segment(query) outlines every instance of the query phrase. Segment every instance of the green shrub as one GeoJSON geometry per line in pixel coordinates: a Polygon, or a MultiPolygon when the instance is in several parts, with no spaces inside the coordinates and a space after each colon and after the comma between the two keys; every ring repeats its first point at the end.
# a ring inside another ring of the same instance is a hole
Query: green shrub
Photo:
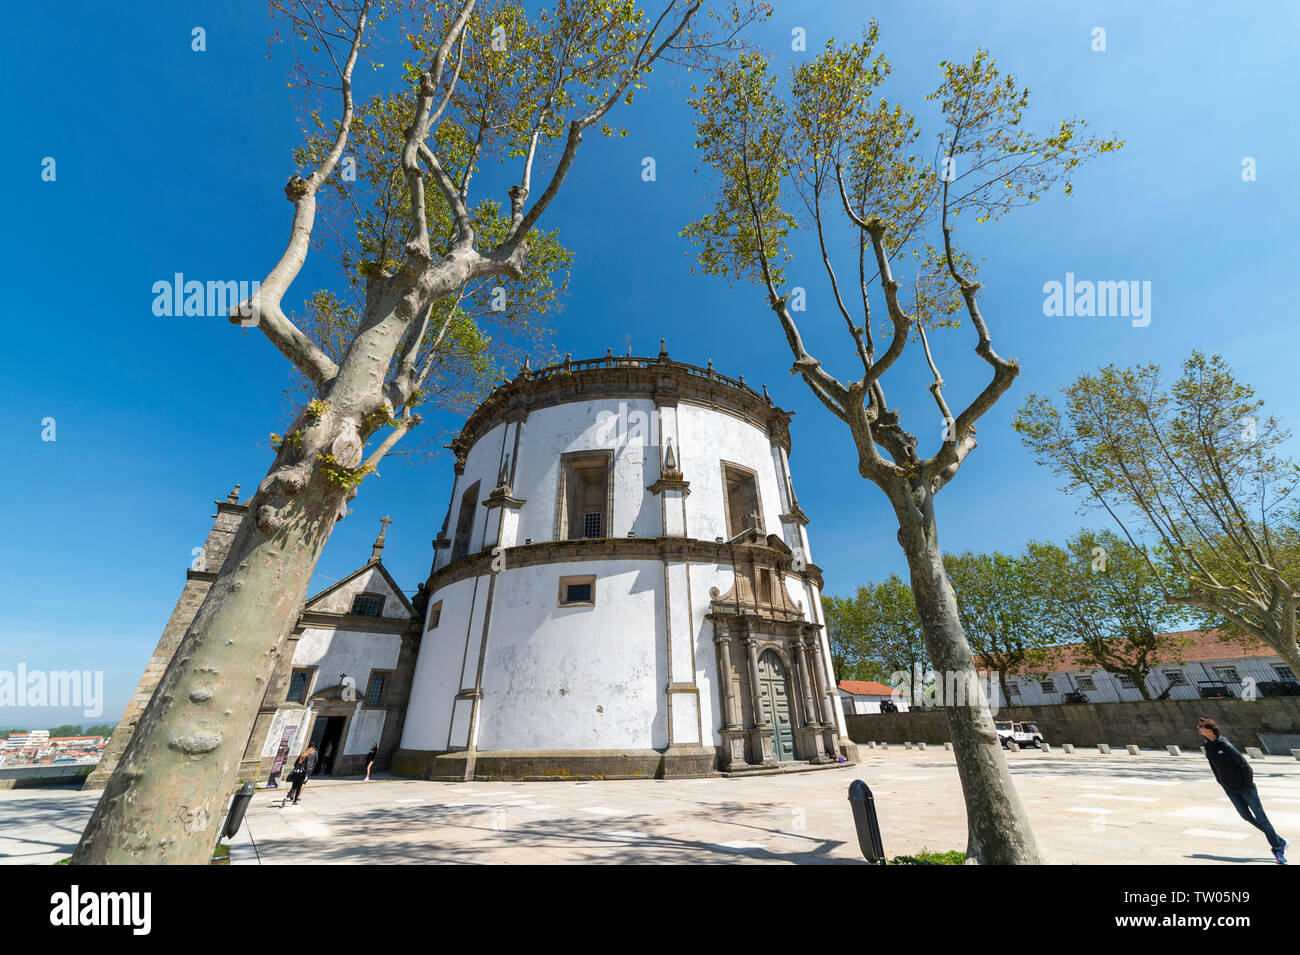
{"type": "Polygon", "coordinates": [[[958,850],[953,850],[945,852],[932,852],[927,849],[923,848],[915,855],[904,855],[888,860],[888,864],[895,865],[963,865],[965,861],[965,853],[958,850]]]}

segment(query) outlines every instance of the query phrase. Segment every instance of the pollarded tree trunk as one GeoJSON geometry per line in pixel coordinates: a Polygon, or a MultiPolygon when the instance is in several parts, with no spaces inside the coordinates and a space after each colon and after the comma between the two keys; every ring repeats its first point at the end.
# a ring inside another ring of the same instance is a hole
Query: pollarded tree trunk
{"type": "Polygon", "coordinates": [[[359,456],[365,428],[357,429],[363,406],[340,401],[341,407],[315,404],[302,413],[253,499],[221,569],[160,682],[98,804],[73,857],[74,864],[207,863],[223,822],[223,812],[284,635],[294,626],[319,556],[356,489],[347,480],[359,456]],[[331,454],[334,461],[321,461],[319,454],[331,454]]]}
{"type": "Polygon", "coordinates": [[[427,306],[423,294],[438,284],[425,281],[377,291],[353,348],[362,350],[300,414],[280,444],[275,462],[253,497],[226,559],[141,718],[73,856],[73,863],[207,863],[219,833],[225,801],[231,790],[283,638],[294,625],[320,554],[370,465],[361,464],[365,442],[392,419],[392,403],[383,395],[384,375],[407,312],[427,306]]]}
{"type": "Polygon", "coordinates": [[[899,541],[909,564],[911,584],[932,664],[944,689],[943,700],[967,810],[968,832],[967,859],[982,864],[1037,864],[1041,862],[1038,848],[1009,772],[986,698],[979,690],[974,660],[958,615],[956,596],[943,565],[931,494],[923,490],[899,496],[894,503],[900,526],[899,541]],[[955,685],[964,689],[964,699],[950,699],[948,690],[955,685]]]}
{"type": "Polygon", "coordinates": [[[74,864],[206,863],[218,837],[224,805],[263,697],[282,636],[292,627],[319,555],[334,526],[343,494],[315,487],[303,490],[280,527],[273,534],[260,531],[251,512],[242,523],[228,557],[159,684],[99,802],[72,860],[74,864]],[[221,778],[217,787],[204,783],[209,775],[221,778]]]}

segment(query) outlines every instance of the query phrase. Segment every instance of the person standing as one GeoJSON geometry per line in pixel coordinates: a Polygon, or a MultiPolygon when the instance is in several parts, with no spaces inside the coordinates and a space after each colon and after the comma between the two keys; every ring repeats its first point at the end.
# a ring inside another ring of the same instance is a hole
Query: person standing
{"type": "Polygon", "coordinates": [[[366,768],[364,781],[370,781],[370,775],[373,765],[377,758],[378,750],[378,744],[374,743],[366,755],[366,768]]]}
{"type": "Polygon", "coordinates": [[[1253,771],[1244,756],[1222,735],[1216,722],[1210,718],[1198,719],[1197,730],[1206,740],[1203,748],[1216,779],[1241,817],[1262,832],[1267,839],[1276,861],[1280,864],[1287,864],[1285,849],[1289,843],[1275,832],[1264,811],[1253,778],[1253,771]]]}
{"type": "Polygon", "coordinates": [[[292,769],[286,778],[290,782],[291,787],[285,798],[285,802],[290,801],[296,805],[308,774],[306,766],[306,760],[304,756],[299,756],[295,761],[292,769]]]}
{"type": "Polygon", "coordinates": [[[293,794],[293,803],[297,804],[306,781],[310,779],[317,763],[317,753],[314,746],[309,746],[300,758],[303,770],[303,775],[302,782],[297,785],[296,790],[293,794]]]}

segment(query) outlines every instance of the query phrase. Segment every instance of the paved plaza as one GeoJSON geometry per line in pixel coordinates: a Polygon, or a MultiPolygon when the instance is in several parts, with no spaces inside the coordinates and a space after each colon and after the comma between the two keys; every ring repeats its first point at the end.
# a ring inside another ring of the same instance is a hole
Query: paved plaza
{"type": "MultiPolygon", "coordinates": [[[[861,863],[846,792],[852,779],[864,778],[874,790],[887,855],[965,848],[964,813],[953,755],[942,750],[891,750],[863,750],[859,766],[772,776],[651,781],[445,783],[398,779],[313,779],[298,806],[280,807],[284,789],[257,792],[231,854],[233,864],[444,863],[536,864],[569,863],[861,863]]],[[[1262,836],[1237,816],[1200,755],[1061,753],[1008,753],[1014,778],[1047,862],[1063,864],[1274,864],[1262,836]]],[[[0,791],[0,862],[48,864],[69,855],[100,793],[61,789],[0,791]]],[[[1262,802],[1276,829],[1300,848],[1300,761],[1275,757],[1253,762],[1262,802]]]]}

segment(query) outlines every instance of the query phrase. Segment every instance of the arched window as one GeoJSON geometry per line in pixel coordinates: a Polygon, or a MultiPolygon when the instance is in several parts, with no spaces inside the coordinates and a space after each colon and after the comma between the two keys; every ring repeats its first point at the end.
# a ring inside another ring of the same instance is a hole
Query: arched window
{"type": "Polygon", "coordinates": [[[450,560],[454,561],[468,554],[478,498],[480,482],[475,482],[462,496],[456,528],[450,560]]]}

